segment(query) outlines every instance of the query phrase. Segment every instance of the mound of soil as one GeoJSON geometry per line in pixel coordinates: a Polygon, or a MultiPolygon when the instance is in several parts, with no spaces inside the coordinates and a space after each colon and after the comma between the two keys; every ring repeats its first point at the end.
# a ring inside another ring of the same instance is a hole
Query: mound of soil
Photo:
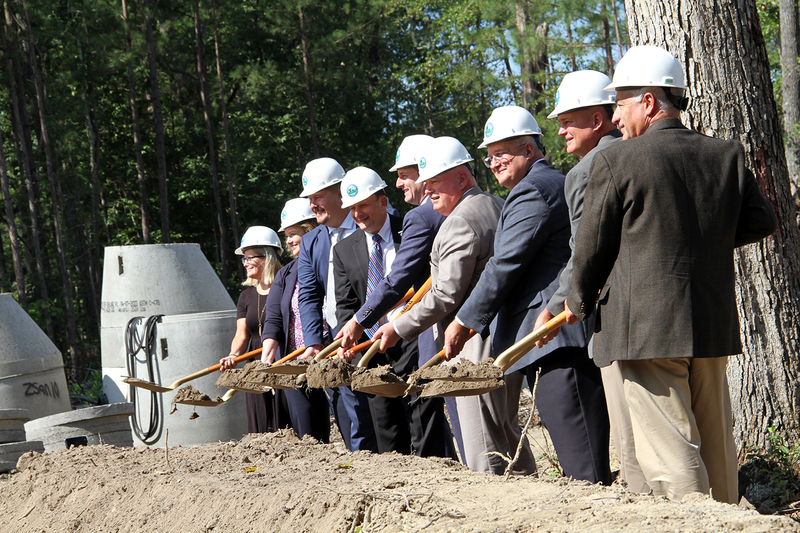
{"type": "Polygon", "coordinates": [[[180,388],[176,393],[172,400],[172,404],[187,400],[194,401],[222,401],[219,397],[215,400],[213,400],[207,395],[202,393],[190,385],[188,384],[180,388]]]}
{"type": "Polygon", "coordinates": [[[335,356],[308,366],[306,373],[308,387],[313,388],[332,388],[350,385],[356,367],[343,359],[335,356]]]}
{"type": "Polygon", "coordinates": [[[504,386],[504,380],[500,378],[464,381],[433,380],[425,384],[421,393],[421,397],[427,397],[466,396],[483,394],[504,386]]]}
{"type": "Polygon", "coordinates": [[[502,378],[503,374],[502,369],[493,365],[495,359],[489,358],[478,363],[474,363],[466,359],[460,360],[455,364],[441,364],[426,368],[419,369],[411,374],[409,378],[409,383],[420,384],[427,380],[481,380],[502,378]]]}
{"type": "Polygon", "coordinates": [[[237,442],[223,442],[188,448],[119,448],[108,445],[83,446],[46,454],[28,453],[18,463],[19,473],[0,476],[0,507],[4,532],[111,532],[150,533],[156,531],[217,532],[407,532],[474,531],[487,532],[648,532],[701,531],[713,533],[734,531],[750,533],[778,531],[800,532],[800,526],[789,518],[762,515],[695,494],[679,502],[628,493],[622,486],[603,487],[564,479],[509,478],[473,472],[452,461],[391,454],[349,453],[340,445],[321,445],[310,439],[300,441],[291,433],[249,435],[237,442]]]}

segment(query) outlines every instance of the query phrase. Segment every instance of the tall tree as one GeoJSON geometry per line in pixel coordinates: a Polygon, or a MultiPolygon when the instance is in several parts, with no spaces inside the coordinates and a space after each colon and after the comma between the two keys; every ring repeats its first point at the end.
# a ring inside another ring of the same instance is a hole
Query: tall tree
{"type": "Polygon", "coordinates": [[[779,0],[780,26],[780,56],[782,75],[782,104],[787,166],[793,193],[797,186],[800,168],[800,133],[798,129],[800,121],[800,70],[798,63],[800,56],[798,21],[798,0],[779,0]]]}
{"type": "Polygon", "coordinates": [[[222,267],[222,279],[227,280],[229,276],[231,259],[228,255],[228,229],[225,214],[220,195],[214,139],[214,129],[207,78],[207,69],[205,57],[205,51],[199,5],[199,0],[193,0],[195,34],[196,38],[197,72],[200,85],[200,92],[206,128],[209,163],[217,215],[217,221],[220,233],[219,248],[219,256],[222,267]]]}
{"type": "Polygon", "coordinates": [[[127,62],[127,67],[129,99],[132,117],[132,123],[134,146],[139,194],[139,202],[141,217],[142,236],[144,244],[151,244],[150,229],[151,225],[148,204],[146,181],[142,151],[142,144],[139,115],[136,92],[136,84],[133,67],[133,50],[130,30],[128,9],[126,0],[121,0],[123,19],[125,27],[125,35],[126,51],[128,55],[127,62]]]}
{"type": "Polygon", "coordinates": [[[800,304],[800,233],[795,222],[796,209],[790,191],[781,128],[771,87],[769,64],[754,0],[704,0],[688,3],[677,0],[626,0],[629,30],[633,43],[665,46],[684,64],[691,103],[683,118],[688,126],[700,132],[723,138],[740,140],[763,193],[774,204],[780,227],[771,238],[736,250],[737,295],[744,355],[729,358],[728,371],[734,416],[735,434],[738,444],[764,445],[768,427],[773,425],[786,430],[796,440],[800,405],[797,385],[800,374],[798,347],[800,304]],[[759,88],[743,92],[742,87],[759,88]]]}
{"type": "Polygon", "coordinates": [[[22,4],[28,36],[28,51],[30,66],[33,73],[36,99],[38,110],[40,130],[40,139],[45,156],[46,166],[46,171],[50,188],[53,216],[54,231],[64,294],[65,311],[67,320],[68,346],[71,357],[74,362],[77,351],[77,333],[72,292],[72,285],[66,267],[66,251],[63,239],[63,232],[59,200],[60,196],[58,191],[51,143],[47,125],[44,86],[36,55],[35,42],[27,1],[22,0],[22,4]]]}
{"type": "Polygon", "coordinates": [[[18,295],[18,300],[20,305],[23,309],[27,309],[27,302],[26,285],[23,271],[19,237],[16,224],[12,200],[2,135],[0,133],[0,184],[2,188],[2,192],[12,254],[12,258],[18,295]]]}

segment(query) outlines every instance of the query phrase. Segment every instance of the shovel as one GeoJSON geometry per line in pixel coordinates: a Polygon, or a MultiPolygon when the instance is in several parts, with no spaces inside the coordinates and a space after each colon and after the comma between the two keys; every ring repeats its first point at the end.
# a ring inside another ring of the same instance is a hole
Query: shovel
{"type": "MultiPolygon", "coordinates": [[[[503,379],[477,379],[473,377],[459,378],[450,376],[442,379],[435,379],[430,383],[426,384],[421,396],[428,397],[463,396],[482,394],[503,386],[503,379]]],[[[493,365],[501,370],[503,374],[527,353],[535,347],[536,342],[540,340],[555,329],[565,324],[566,320],[566,311],[564,311],[511,346],[496,358],[493,365]]],[[[423,367],[428,368],[442,361],[432,362],[437,358],[444,354],[441,352],[423,367]]]]}
{"type": "MultiPolygon", "coordinates": [[[[141,388],[160,393],[167,392],[174,390],[181,385],[193,380],[210,374],[220,369],[222,364],[217,364],[179,379],[168,386],[164,386],[158,385],[152,382],[133,377],[126,377],[122,381],[136,387],[141,388]]],[[[261,354],[262,349],[260,348],[238,356],[234,360],[237,364],[242,361],[261,354]]]]}

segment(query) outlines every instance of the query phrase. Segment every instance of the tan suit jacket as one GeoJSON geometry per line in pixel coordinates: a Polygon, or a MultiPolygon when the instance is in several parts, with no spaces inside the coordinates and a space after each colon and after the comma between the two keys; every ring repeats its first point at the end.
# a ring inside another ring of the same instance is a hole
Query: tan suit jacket
{"type": "MultiPolygon", "coordinates": [[[[476,284],[486,264],[494,253],[494,238],[503,200],[474,187],[464,194],[451,214],[446,218],[434,241],[431,253],[431,290],[411,311],[399,317],[394,324],[400,336],[408,340],[414,338],[430,327],[438,323],[443,330],[453,319],[458,310],[476,284]]],[[[441,349],[441,341],[437,338],[437,344],[441,349]]]]}

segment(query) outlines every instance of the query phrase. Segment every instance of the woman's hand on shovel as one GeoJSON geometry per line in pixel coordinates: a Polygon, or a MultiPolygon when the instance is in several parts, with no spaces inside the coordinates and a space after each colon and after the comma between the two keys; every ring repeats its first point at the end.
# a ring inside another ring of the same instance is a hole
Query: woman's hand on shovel
{"type": "Polygon", "coordinates": [[[318,344],[307,347],[305,352],[298,357],[299,360],[310,358],[314,359],[313,358],[322,350],[323,346],[321,344],[318,344]]]}
{"type": "Polygon", "coordinates": [[[233,354],[233,353],[228,356],[224,358],[220,359],[220,372],[222,372],[236,367],[237,365],[235,358],[238,354],[233,354]]]}

